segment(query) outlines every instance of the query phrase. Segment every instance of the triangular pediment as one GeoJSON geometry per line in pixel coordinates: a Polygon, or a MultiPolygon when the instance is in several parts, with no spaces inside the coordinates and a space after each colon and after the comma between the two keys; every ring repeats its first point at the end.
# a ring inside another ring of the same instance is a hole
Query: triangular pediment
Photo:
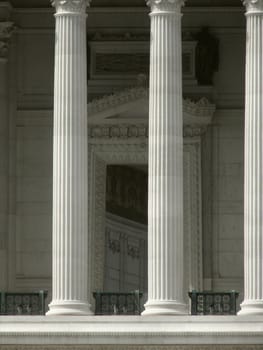
{"type": "MultiPolygon", "coordinates": [[[[149,97],[149,92],[147,88],[141,87],[135,87],[118,92],[114,94],[105,96],[99,99],[94,100],[88,104],[88,116],[89,124],[107,124],[128,123],[148,123],[149,111],[148,103],[149,97]]],[[[183,99],[183,114],[184,124],[198,124],[207,125],[211,123],[213,115],[215,111],[215,105],[210,103],[207,99],[203,97],[199,101],[195,102],[188,99],[183,99]]]]}

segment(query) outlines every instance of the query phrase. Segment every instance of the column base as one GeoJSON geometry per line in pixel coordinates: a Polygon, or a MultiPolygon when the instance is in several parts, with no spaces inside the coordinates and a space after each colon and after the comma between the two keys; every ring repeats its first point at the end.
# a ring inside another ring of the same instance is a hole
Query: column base
{"type": "Polygon", "coordinates": [[[261,300],[251,300],[243,301],[243,303],[239,306],[241,306],[241,310],[238,313],[239,316],[254,315],[263,315],[263,299],[261,300]]]}
{"type": "Polygon", "coordinates": [[[64,301],[60,301],[54,300],[56,301],[52,301],[49,305],[49,311],[45,314],[48,316],[60,316],[58,315],[64,316],[68,315],[77,316],[93,315],[93,313],[90,308],[90,304],[83,302],[71,300],[64,301]]]}
{"type": "Polygon", "coordinates": [[[164,300],[166,301],[160,300],[150,300],[152,301],[147,301],[147,303],[143,306],[145,307],[145,311],[143,311],[141,315],[143,316],[160,315],[187,315],[188,311],[186,305],[175,300],[164,300]]]}

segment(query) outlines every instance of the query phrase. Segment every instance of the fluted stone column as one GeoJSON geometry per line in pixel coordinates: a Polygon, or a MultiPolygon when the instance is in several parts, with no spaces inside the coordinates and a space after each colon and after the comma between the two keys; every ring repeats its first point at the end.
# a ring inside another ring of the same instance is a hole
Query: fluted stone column
{"type": "Polygon", "coordinates": [[[143,315],[160,315],[165,314],[169,315],[186,314],[186,307],[184,302],[183,245],[183,134],[182,101],[181,32],[181,7],[185,1],[182,0],[150,0],[146,3],[151,7],[151,42],[150,65],[149,126],[149,177],[148,212],[148,298],[143,315]]]}
{"type": "Polygon", "coordinates": [[[246,6],[247,29],[246,52],[246,80],[245,103],[245,157],[244,202],[244,280],[245,284],[244,289],[244,300],[241,306],[240,315],[255,314],[263,314],[263,0],[247,0],[243,2],[246,6]]]}
{"type": "Polygon", "coordinates": [[[88,214],[87,203],[87,93],[86,54],[86,7],[90,1],[82,0],[54,0],[53,4],[56,9],[55,79],[54,92],[54,126],[53,161],[53,286],[52,301],[50,305],[48,315],[86,315],[91,313],[89,304],[87,300],[87,276],[88,272],[87,265],[88,261],[87,238],[87,218],[88,214]]]}

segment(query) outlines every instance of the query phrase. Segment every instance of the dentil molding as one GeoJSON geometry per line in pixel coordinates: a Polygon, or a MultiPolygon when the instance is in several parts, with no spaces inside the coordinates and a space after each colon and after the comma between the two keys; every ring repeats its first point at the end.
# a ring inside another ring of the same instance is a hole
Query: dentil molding
{"type": "Polygon", "coordinates": [[[151,7],[152,13],[156,13],[161,12],[159,13],[172,12],[181,12],[181,7],[184,6],[185,0],[146,0],[147,5],[150,7],[151,7]]]}
{"type": "Polygon", "coordinates": [[[56,8],[56,13],[59,14],[85,14],[86,10],[86,6],[87,8],[90,4],[91,0],[51,0],[51,2],[52,6],[56,8]]]}
{"type": "Polygon", "coordinates": [[[256,13],[262,12],[263,14],[263,0],[243,0],[243,4],[245,5],[247,9],[247,13],[250,14],[254,14],[252,13],[258,14],[256,13]]]}

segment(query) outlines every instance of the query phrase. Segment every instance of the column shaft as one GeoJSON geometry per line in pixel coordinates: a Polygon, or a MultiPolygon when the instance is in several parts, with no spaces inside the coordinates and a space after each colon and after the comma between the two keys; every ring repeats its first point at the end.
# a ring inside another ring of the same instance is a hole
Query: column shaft
{"type": "Polygon", "coordinates": [[[145,306],[144,315],[177,314],[186,314],[183,293],[184,288],[183,261],[183,136],[182,103],[181,32],[181,7],[183,2],[179,0],[151,0],[147,2],[151,7],[151,37],[150,72],[149,121],[149,187],[148,210],[148,300],[145,306]]]}
{"type": "Polygon", "coordinates": [[[56,11],[56,21],[55,74],[54,95],[54,129],[53,152],[53,284],[52,301],[48,315],[67,315],[90,314],[90,306],[87,301],[87,281],[88,245],[87,219],[88,215],[87,200],[87,83],[86,60],[86,0],[63,1],[55,0],[56,11]]]}
{"type": "Polygon", "coordinates": [[[247,6],[247,36],[246,59],[245,124],[245,172],[244,195],[244,280],[245,284],[244,289],[244,300],[241,306],[240,315],[251,314],[263,314],[263,212],[263,141],[262,137],[263,133],[263,87],[262,83],[263,79],[263,0],[255,2],[248,0],[244,2],[247,6]]]}

